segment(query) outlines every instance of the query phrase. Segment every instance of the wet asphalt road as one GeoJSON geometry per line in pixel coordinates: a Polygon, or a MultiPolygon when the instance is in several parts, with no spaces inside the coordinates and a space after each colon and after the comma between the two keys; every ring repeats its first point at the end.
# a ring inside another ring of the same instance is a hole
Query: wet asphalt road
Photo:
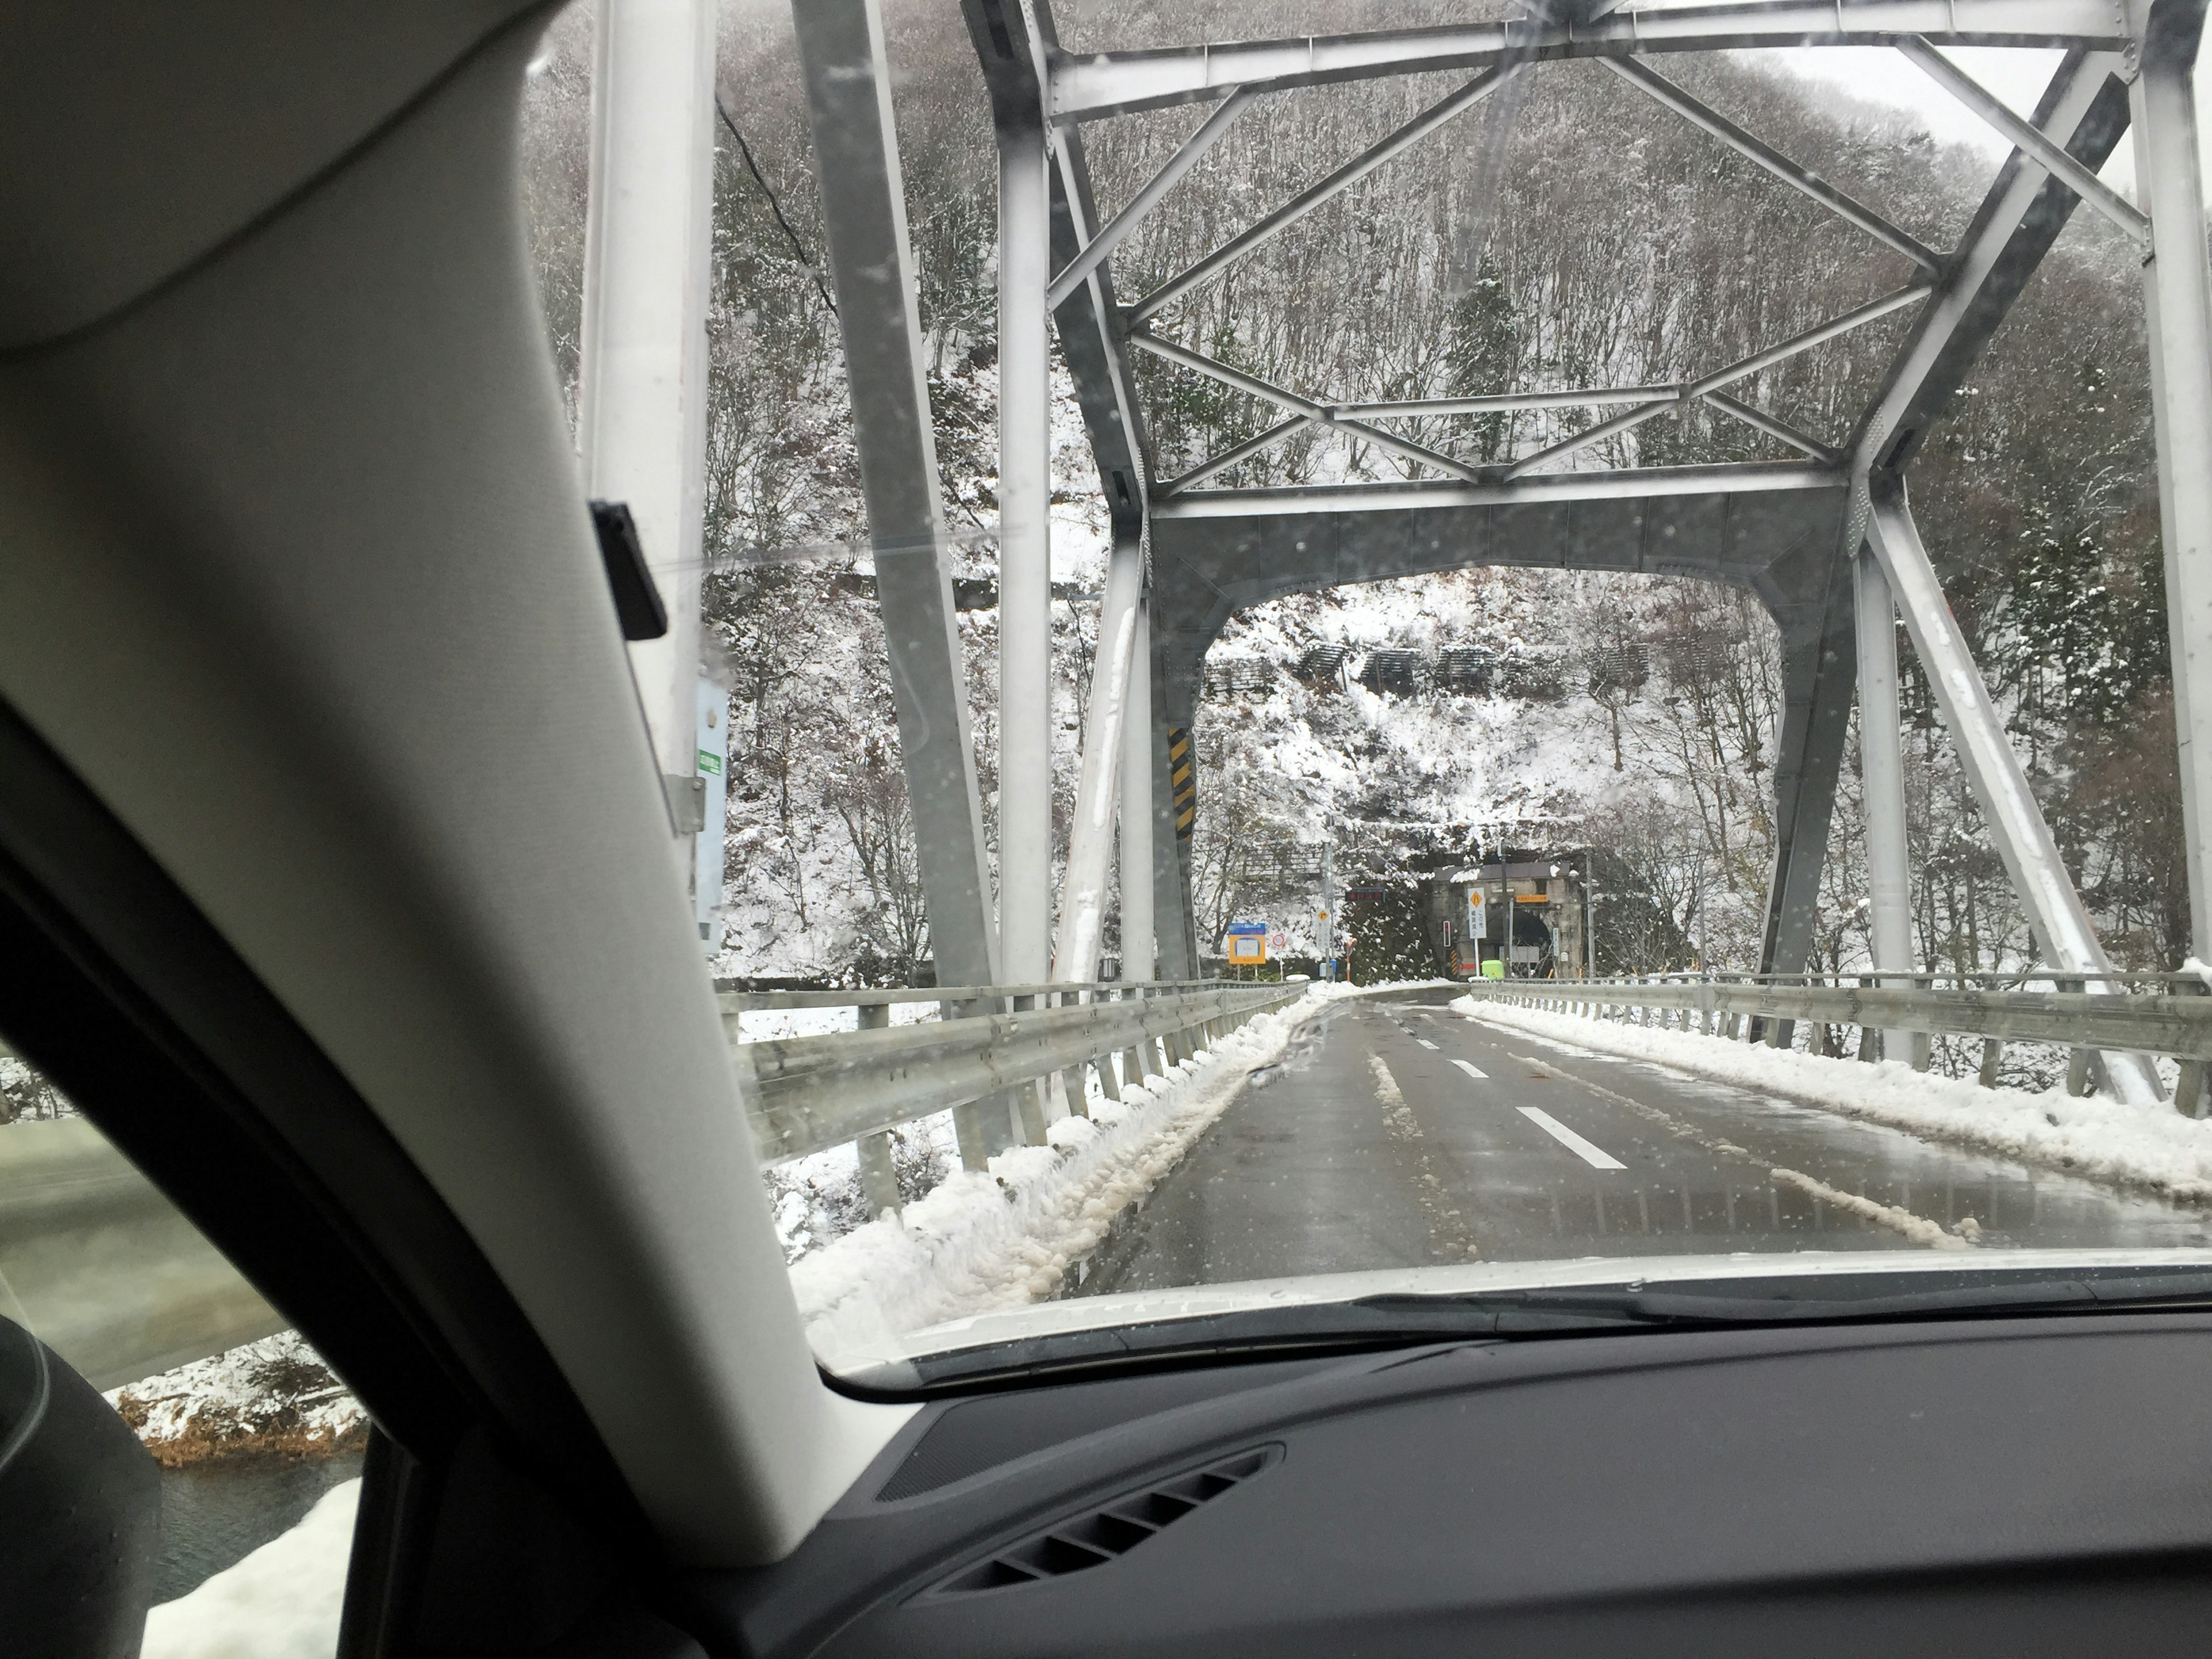
{"type": "Polygon", "coordinates": [[[1152,1194],[1129,1225],[1090,1261],[1079,1294],[1480,1261],[1819,1249],[1929,1249],[1936,1225],[1990,1247],[2159,1247],[2212,1245],[2212,1213],[1944,1145],[1655,1066],[1540,1041],[1449,1012],[1455,991],[1348,1000],[1308,1026],[1279,1066],[1255,1074],[1205,1136],[1152,1194]]]}

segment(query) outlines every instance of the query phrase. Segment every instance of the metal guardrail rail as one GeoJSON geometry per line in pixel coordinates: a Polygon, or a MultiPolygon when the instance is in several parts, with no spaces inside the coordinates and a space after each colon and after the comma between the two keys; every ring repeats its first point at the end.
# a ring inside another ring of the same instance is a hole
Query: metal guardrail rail
{"type": "Polygon", "coordinates": [[[1304,996],[1304,981],[1241,983],[1206,981],[831,992],[724,993],[720,997],[734,1060],[750,1082],[749,1114],[764,1163],[785,1162],[848,1143],[857,1146],[864,1188],[873,1211],[899,1207],[888,1135],[893,1128],[939,1111],[1006,1097],[1022,1140],[1041,1145],[1045,1129],[1042,1106],[1031,1085],[1060,1074],[1070,1111],[1084,1112],[1085,1067],[1096,1070],[1108,1099],[1207,1048],[1255,1016],[1304,996]],[[746,1012],[856,1007],[860,1030],[827,1035],[746,1041],[741,1027],[746,1012]],[[951,1018],[892,1028],[887,1020],[892,1005],[935,1001],[951,1018]]]}
{"type": "Polygon", "coordinates": [[[2184,1065],[2176,1105],[2193,1115],[2212,1054],[2212,1002],[2203,981],[2193,975],[2121,974],[2087,975],[2031,969],[1990,975],[1857,975],[1829,976],[1676,975],[1585,980],[1470,981],[1469,994],[1482,1001],[1582,1011],[1595,1018],[1624,1018],[1631,1012],[1681,1016],[1682,1027],[1729,1038],[1779,1043],[1789,1023],[1980,1037],[1984,1044],[1980,1081],[1992,1087],[2003,1044],[2016,1042],[2051,1043],[2073,1051],[2069,1091],[2083,1093],[2089,1057],[2103,1050],[2171,1055],[2184,1065]],[[2009,988],[2039,981],[2066,988],[2041,993],[2009,988]],[[2093,980],[2106,988],[2094,992],[2079,988],[2093,980]]]}

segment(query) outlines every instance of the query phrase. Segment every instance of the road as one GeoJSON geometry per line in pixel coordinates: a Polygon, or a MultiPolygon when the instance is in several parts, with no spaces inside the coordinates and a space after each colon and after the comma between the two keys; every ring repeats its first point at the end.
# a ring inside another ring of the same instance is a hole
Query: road
{"type": "Polygon", "coordinates": [[[1809,1249],[1927,1249],[1966,1234],[1986,1247],[2147,1247],[2212,1245],[2212,1214],[1884,1128],[1659,1066],[1544,1042],[1450,1012],[1444,990],[1346,1001],[1308,1025],[1277,1066],[1255,1072],[1221,1116],[1088,1267],[1080,1294],[1467,1261],[1809,1249]]]}

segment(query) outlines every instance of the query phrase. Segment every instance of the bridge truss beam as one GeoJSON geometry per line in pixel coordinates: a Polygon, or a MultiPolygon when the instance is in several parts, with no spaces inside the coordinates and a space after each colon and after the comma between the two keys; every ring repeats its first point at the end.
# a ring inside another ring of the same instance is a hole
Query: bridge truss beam
{"type": "MultiPolygon", "coordinates": [[[[809,0],[793,9],[849,386],[894,697],[935,960],[941,983],[1000,983],[964,664],[957,629],[934,445],[883,27],[877,0],[809,0]]],[[[973,1169],[1016,1139],[1006,1110],[967,1106],[956,1115],[963,1163],[973,1169]]]]}
{"type": "MultiPolygon", "coordinates": [[[[1101,234],[1084,189],[1048,293],[1096,301],[1079,321],[1111,346],[1112,373],[1077,371],[1087,404],[1118,400],[1127,454],[1144,453],[1122,353],[1133,346],[1273,404],[1285,418],[1141,496],[1157,565],[1146,611],[1153,632],[1157,725],[1188,725],[1204,648],[1231,608],[1302,587],[1377,579],[1394,561],[1347,552],[1404,536],[1396,562],[1428,569],[1471,563],[1559,563],[1589,568],[1654,568],[1589,541],[1717,502],[1804,500],[1771,526],[1782,538],[1759,552],[1738,547],[1707,575],[1756,588],[1783,628],[1785,698],[1776,775],[1778,844],[1761,968],[1791,967],[1808,953],[1833,797],[1863,653],[1875,703],[1884,668],[1876,640],[1893,644],[1888,590],[1909,595],[1923,623],[1942,588],[1902,504],[1901,474],[2081,200],[2155,253],[2148,272],[2178,676],[2186,678],[2197,573],[2184,550],[2212,536],[2212,284],[2205,276],[2188,76],[2205,0],[1835,0],[1636,9],[1577,5],[1509,22],[1123,52],[1065,52],[1053,40],[1047,11],[968,0],[971,16],[1038,19],[1019,118],[1054,127],[1062,173],[1080,171],[1082,123],[1138,110],[1213,100],[1214,113],[1101,234]],[[1588,57],[1917,267],[1911,284],[1700,380],[1677,383],[1352,403],[1308,396],[1210,358],[1147,326],[1194,288],[1543,61],[1588,57]],[[2016,146],[1955,252],[1937,252],[1693,97],[1651,66],[1658,54],[1822,45],[1894,46],[2016,146]],[[1338,82],[1456,70],[1473,78],[1122,310],[1107,288],[1112,251],[1259,95],[1338,82]],[[1875,404],[1838,445],[1723,389],[1877,317],[1919,305],[1875,404]],[[1802,460],[1692,467],[1542,470],[1662,414],[1701,404],[1799,453],[1802,460]],[[1318,426],[1395,455],[1415,477],[1398,482],[1275,489],[1200,488],[1268,447],[1318,426]],[[1525,456],[1478,465],[1380,424],[1394,419],[1569,407],[1617,411],[1525,456]],[[2032,121],[2011,113],[1940,52],[1960,46],[2061,48],[2067,55],[2032,121]],[[2147,70],[2134,89],[2148,216],[2096,177],[2124,131],[2138,56],[2147,70]],[[1414,526],[1480,524],[1488,538],[1445,556],[1414,526]],[[1497,527],[1531,526],[1540,544],[1569,525],[1559,557],[1500,546],[1497,527]],[[1336,566],[1315,567],[1310,546],[1336,549],[1336,566]]],[[[2045,939],[2090,961],[2096,943],[2063,868],[2022,857],[2028,842],[2050,835],[2025,787],[2000,806],[2003,765],[1978,728],[1960,736],[1992,790],[1993,819],[2045,939]]],[[[2209,730],[2185,752],[2198,930],[2211,939],[2212,864],[2197,834],[2212,793],[2212,598],[2203,598],[2203,687],[2178,687],[2187,742],[2196,706],[2209,730]]],[[[1947,652],[1932,625],[1915,647],[1956,694],[1958,720],[1989,705],[1971,658],[1947,652]]],[[[1900,797],[1878,742],[1870,754],[1876,811],[1900,797]]],[[[1189,971],[1172,963],[1163,884],[1161,972],[1189,971]]],[[[1890,866],[1902,844],[1886,821],[1875,834],[1890,866]]],[[[1895,917],[1884,916],[1882,950],[1897,953],[1895,917]]],[[[2141,1093],[2124,1063],[2112,1079],[2124,1095],[2141,1093]]],[[[1876,878],[1887,901],[1897,871],[1876,878]]]]}
{"type": "Polygon", "coordinates": [[[1784,3],[1708,5],[1615,10],[1589,21],[1515,21],[1128,52],[1060,54],[1051,64],[1051,117],[1058,122],[1082,121],[1224,96],[1233,88],[1262,91],[1463,68],[1489,70],[1505,62],[1785,47],[1895,46],[1918,37],[1937,46],[2002,46],[2124,51],[2131,42],[2118,8],[2100,0],[1784,0],[1784,3]]]}

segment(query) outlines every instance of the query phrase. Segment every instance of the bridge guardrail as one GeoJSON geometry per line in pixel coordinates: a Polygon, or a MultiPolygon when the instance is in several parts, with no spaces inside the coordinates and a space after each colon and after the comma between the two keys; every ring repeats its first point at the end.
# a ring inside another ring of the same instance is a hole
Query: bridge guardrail
{"type": "Polygon", "coordinates": [[[1867,974],[1829,976],[1675,975],[1582,980],[1530,980],[1470,982],[1470,995],[1500,1004],[1583,1009],[1596,1018],[1624,1015],[1631,1010],[1683,1016],[1683,1026],[1725,1037],[1779,1042],[1785,1021],[1981,1037],[1985,1042],[1980,1081],[1994,1087],[1996,1060],[2006,1042],[2039,1042],[2069,1048],[2077,1058],[2068,1079],[2069,1092],[2082,1093],[2086,1057],[2099,1051],[2130,1051],[2175,1057],[2185,1067],[2176,1100],[2193,1105],[2202,1090],[2203,1066],[2212,1060],[2212,999],[2195,975],[2080,974],[2035,969],[2008,974],[1959,977],[1924,974],[1867,974]],[[1996,988],[2001,982],[2040,980],[2069,988],[2037,992],[1996,988]],[[2074,988],[2094,980],[2107,988],[2094,992],[2074,988]],[[1948,977],[1954,982],[1941,988],[1930,982],[1948,977]]]}
{"type": "MultiPolygon", "coordinates": [[[[899,1206],[887,1134],[898,1125],[1063,1074],[1070,1110],[1083,1111],[1085,1067],[1095,1069],[1108,1098],[1199,1051],[1256,1015],[1304,996],[1305,983],[1203,981],[1013,986],[890,991],[726,993],[720,996],[734,1059],[752,1085],[748,1110],[764,1163],[784,1162],[851,1142],[859,1148],[864,1190],[876,1212],[899,1206]],[[859,1009],[861,1030],[828,1035],[746,1041],[739,1022],[748,1011],[849,1006],[859,1009]],[[887,1023],[890,1006],[926,1000],[969,1016],[892,1028],[887,1023]]],[[[1042,1114],[1030,1100],[1017,1103],[1028,1141],[1042,1141],[1042,1114]]]]}

